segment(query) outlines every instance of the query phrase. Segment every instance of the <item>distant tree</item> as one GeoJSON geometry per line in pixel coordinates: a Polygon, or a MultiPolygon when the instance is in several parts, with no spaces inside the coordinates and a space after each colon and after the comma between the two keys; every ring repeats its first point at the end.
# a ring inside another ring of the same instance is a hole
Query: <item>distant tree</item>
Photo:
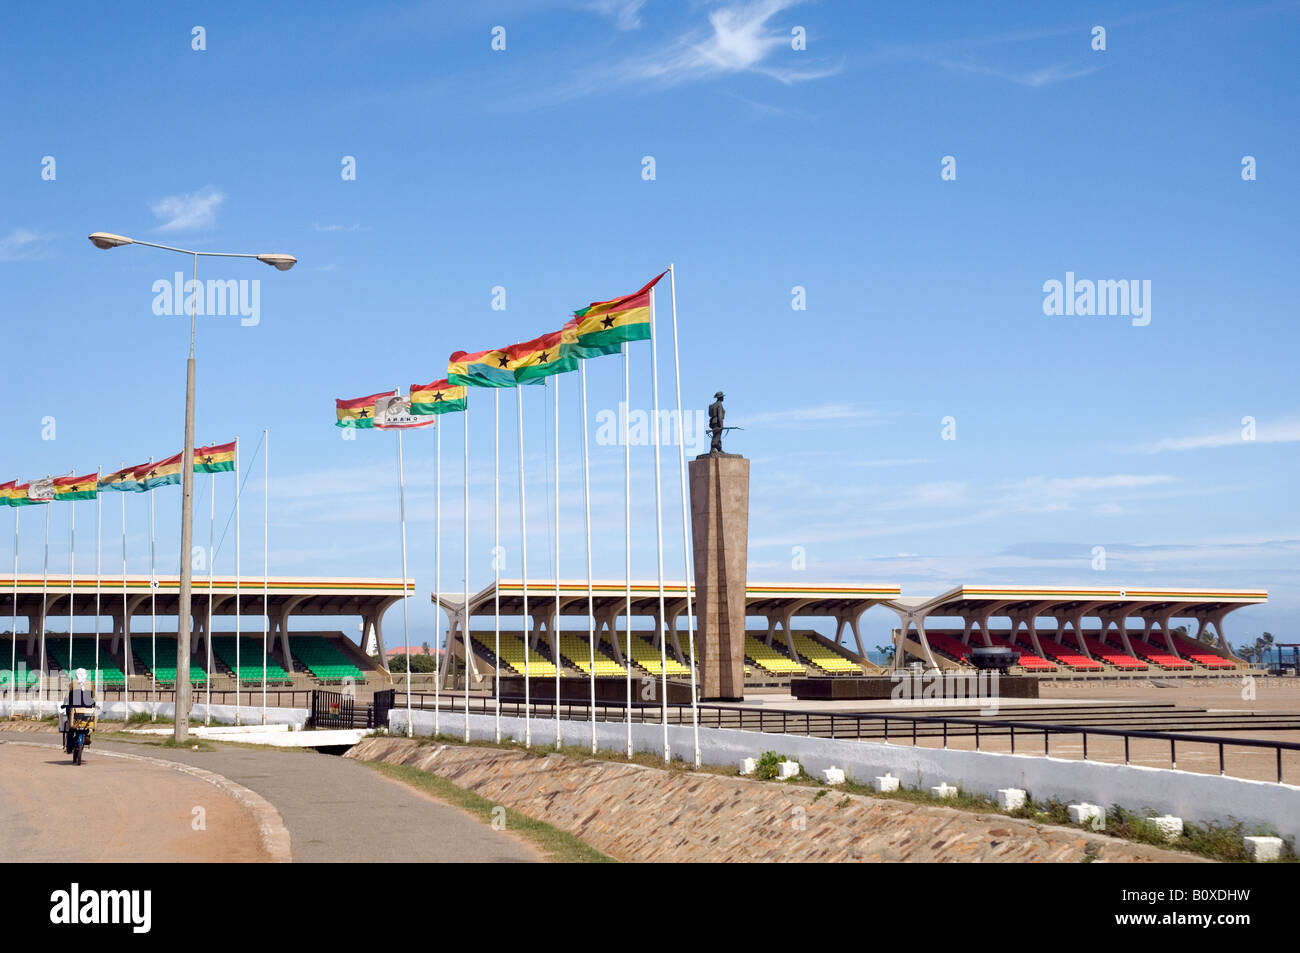
{"type": "Polygon", "coordinates": [[[431,650],[430,645],[426,640],[422,645],[423,654],[427,656],[432,654],[431,650]]]}
{"type": "Polygon", "coordinates": [[[892,662],[897,648],[892,644],[886,645],[877,645],[875,650],[889,662],[892,662]]]}

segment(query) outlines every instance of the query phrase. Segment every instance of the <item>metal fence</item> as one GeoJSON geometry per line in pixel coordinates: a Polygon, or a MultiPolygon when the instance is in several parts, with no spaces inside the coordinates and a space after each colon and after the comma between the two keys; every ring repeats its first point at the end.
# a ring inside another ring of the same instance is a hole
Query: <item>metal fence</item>
{"type": "MultiPolygon", "coordinates": [[[[1179,746],[1204,745],[1217,749],[1219,775],[1227,775],[1226,751],[1233,749],[1272,752],[1277,783],[1284,783],[1284,752],[1295,762],[1300,743],[1185,733],[1005,720],[986,720],[962,716],[922,715],[911,713],[811,712],[798,710],[699,704],[699,726],[704,727],[837,739],[917,745],[924,739],[938,739],[945,750],[956,738],[972,739],[976,751],[987,750],[990,739],[1008,739],[1011,753],[1051,755],[1053,739],[1080,738],[1083,760],[1089,760],[1089,739],[1112,738],[1123,741],[1123,764],[1132,764],[1132,741],[1155,741],[1168,745],[1169,767],[1177,769],[1179,746]]],[[[617,703],[560,703],[560,719],[624,722],[629,716],[624,705],[617,703]]],[[[664,708],[662,702],[633,702],[631,720],[641,723],[660,723],[664,708]]],[[[671,725],[692,725],[690,704],[668,704],[666,721],[671,725]]],[[[506,717],[525,717],[525,704],[520,698],[501,698],[501,714],[506,717]]],[[[470,713],[495,714],[495,699],[490,696],[471,696],[470,713]]],[[[531,717],[541,720],[556,718],[554,703],[532,702],[531,717]]],[[[417,692],[411,696],[411,708],[433,710],[434,695],[417,692]]],[[[442,711],[464,711],[464,697],[442,695],[442,711]]],[[[405,707],[405,693],[396,707],[405,707]]]]}

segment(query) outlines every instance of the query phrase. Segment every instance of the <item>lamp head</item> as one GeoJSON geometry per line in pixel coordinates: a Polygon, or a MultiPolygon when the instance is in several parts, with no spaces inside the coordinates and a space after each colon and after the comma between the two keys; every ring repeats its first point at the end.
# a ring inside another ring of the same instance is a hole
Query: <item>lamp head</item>
{"type": "Polygon", "coordinates": [[[258,260],[263,262],[281,271],[286,271],[290,269],[297,263],[297,259],[293,255],[279,254],[262,254],[257,256],[258,260]]]}
{"type": "Polygon", "coordinates": [[[124,245],[133,244],[133,240],[127,237],[113,233],[103,232],[95,232],[88,236],[89,240],[98,248],[103,249],[108,249],[124,245]]]}

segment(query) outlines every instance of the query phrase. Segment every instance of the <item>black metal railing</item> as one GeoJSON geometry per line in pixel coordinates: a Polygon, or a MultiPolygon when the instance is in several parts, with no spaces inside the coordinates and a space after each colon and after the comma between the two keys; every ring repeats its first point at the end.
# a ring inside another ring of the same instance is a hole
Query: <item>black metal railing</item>
{"type": "MultiPolygon", "coordinates": [[[[1283,753],[1300,754],[1300,743],[1187,733],[937,715],[871,712],[815,712],[770,708],[699,704],[699,726],[834,739],[872,740],[917,745],[922,739],[938,738],[945,749],[953,738],[972,737],[975,751],[986,750],[990,739],[1008,737],[1012,754],[1016,753],[1016,742],[1042,734],[1044,756],[1050,756],[1052,738],[1080,736],[1083,760],[1089,760],[1088,737],[1116,738],[1123,740],[1123,764],[1131,764],[1131,740],[1148,740],[1168,743],[1170,768],[1177,768],[1179,745],[1206,745],[1217,748],[1219,775],[1227,775],[1227,748],[1273,751],[1276,781],[1283,784],[1283,753]]],[[[626,721],[629,715],[624,703],[560,701],[560,719],[569,720],[626,721]]],[[[632,702],[632,721],[661,724],[666,709],[662,702],[632,702]]],[[[690,704],[670,703],[666,707],[668,725],[691,726],[692,718],[690,704]]],[[[476,695],[469,698],[469,713],[495,714],[497,701],[491,696],[476,695]]],[[[522,698],[501,698],[503,717],[523,717],[526,709],[522,698]]],[[[535,719],[555,719],[555,703],[535,701],[529,706],[535,719]]],[[[441,711],[465,711],[464,695],[441,694],[441,711]]],[[[412,709],[433,710],[435,696],[431,693],[412,693],[410,701],[412,709]]],[[[393,708],[406,708],[406,693],[397,692],[393,708]]]]}

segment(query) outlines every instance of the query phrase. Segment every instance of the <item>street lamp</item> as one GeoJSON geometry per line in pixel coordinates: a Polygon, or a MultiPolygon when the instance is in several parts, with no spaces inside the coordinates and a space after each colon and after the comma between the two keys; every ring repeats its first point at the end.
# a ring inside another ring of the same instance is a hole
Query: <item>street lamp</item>
{"type": "Polygon", "coordinates": [[[195,394],[195,337],[196,305],[199,293],[197,278],[197,257],[255,258],[281,271],[288,271],[298,261],[294,256],[282,254],[245,254],[201,252],[137,240],[113,233],[95,232],[88,236],[94,246],[104,250],[134,244],[175,252],[192,256],[194,277],[190,311],[190,341],[187,369],[184,446],[182,462],[182,512],[178,606],[177,659],[175,691],[175,741],[179,743],[188,740],[189,713],[191,694],[189,657],[190,653],[190,624],[192,581],[191,553],[193,526],[193,473],[195,394]]]}

